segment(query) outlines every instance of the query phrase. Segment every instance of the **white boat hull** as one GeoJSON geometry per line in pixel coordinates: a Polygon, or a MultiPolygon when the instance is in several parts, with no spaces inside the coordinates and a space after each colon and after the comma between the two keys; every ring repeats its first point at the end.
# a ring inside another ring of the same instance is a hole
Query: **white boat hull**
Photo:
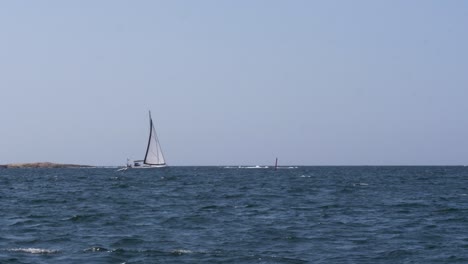
{"type": "Polygon", "coordinates": [[[166,165],[145,165],[141,166],[129,166],[118,169],[117,171],[125,171],[129,169],[159,169],[164,168],[169,166],[166,165]]]}
{"type": "Polygon", "coordinates": [[[130,167],[128,168],[135,169],[147,169],[162,168],[167,167],[167,165],[142,165],[140,166],[136,166],[130,167]]]}

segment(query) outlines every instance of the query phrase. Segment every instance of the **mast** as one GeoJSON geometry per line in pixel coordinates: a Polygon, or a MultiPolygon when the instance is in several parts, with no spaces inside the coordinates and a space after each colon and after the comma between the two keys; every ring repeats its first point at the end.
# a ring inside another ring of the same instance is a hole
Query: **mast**
{"type": "Polygon", "coordinates": [[[277,170],[278,160],[278,158],[276,158],[275,165],[275,170],[277,170]]]}

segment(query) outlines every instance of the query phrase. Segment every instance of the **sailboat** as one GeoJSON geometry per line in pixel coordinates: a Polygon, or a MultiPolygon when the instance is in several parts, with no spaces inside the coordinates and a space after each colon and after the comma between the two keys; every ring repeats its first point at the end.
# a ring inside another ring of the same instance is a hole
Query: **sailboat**
{"type": "Polygon", "coordinates": [[[123,169],[134,168],[143,168],[147,169],[152,168],[158,168],[167,167],[163,153],[159,142],[153,122],[151,117],[151,113],[149,110],[150,130],[145,156],[144,160],[139,160],[131,161],[127,158],[127,167],[123,169]]]}

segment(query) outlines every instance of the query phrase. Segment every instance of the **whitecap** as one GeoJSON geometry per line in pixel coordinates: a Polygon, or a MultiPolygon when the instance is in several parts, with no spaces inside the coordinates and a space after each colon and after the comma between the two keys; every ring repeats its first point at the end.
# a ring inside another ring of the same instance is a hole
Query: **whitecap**
{"type": "Polygon", "coordinates": [[[367,186],[370,184],[366,183],[354,183],[353,186],[367,186]]]}
{"type": "Polygon", "coordinates": [[[37,248],[14,248],[6,250],[12,252],[17,252],[35,254],[52,254],[59,253],[59,251],[58,250],[54,250],[37,248]]]}
{"type": "Polygon", "coordinates": [[[254,166],[226,166],[222,168],[229,169],[266,169],[270,168],[267,166],[263,166],[258,165],[254,166]]]}
{"type": "Polygon", "coordinates": [[[177,255],[188,254],[192,253],[194,252],[190,250],[180,249],[175,249],[177,250],[173,250],[172,253],[173,254],[179,254],[177,255]]]}
{"type": "Polygon", "coordinates": [[[101,247],[90,247],[92,248],[88,248],[83,251],[87,252],[109,252],[109,250],[105,248],[101,247]]]}
{"type": "Polygon", "coordinates": [[[270,167],[266,166],[261,166],[257,165],[255,166],[250,166],[240,167],[238,168],[253,169],[266,169],[270,167]]]}

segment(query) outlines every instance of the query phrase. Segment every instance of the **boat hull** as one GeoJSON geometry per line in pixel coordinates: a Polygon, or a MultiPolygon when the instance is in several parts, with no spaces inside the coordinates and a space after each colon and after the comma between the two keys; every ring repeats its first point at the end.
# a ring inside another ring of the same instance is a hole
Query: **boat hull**
{"type": "Polygon", "coordinates": [[[164,168],[168,166],[166,165],[140,165],[142,166],[138,166],[128,167],[131,169],[151,169],[164,168]]]}

